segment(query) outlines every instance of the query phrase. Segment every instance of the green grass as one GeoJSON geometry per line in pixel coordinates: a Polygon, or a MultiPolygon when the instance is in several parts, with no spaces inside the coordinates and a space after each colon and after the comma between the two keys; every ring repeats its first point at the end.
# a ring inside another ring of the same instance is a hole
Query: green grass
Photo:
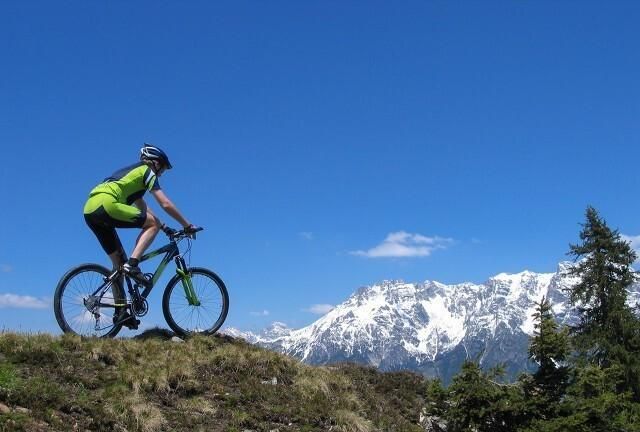
{"type": "Polygon", "coordinates": [[[305,365],[292,358],[225,337],[195,337],[179,344],[159,337],[122,340],[82,339],[78,337],[0,333],[0,402],[10,407],[12,412],[0,416],[0,430],[31,430],[154,431],[267,431],[271,430],[317,432],[329,430],[346,432],[401,431],[419,431],[418,414],[427,403],[425,396],[428,383],[423,377],[409,373],[383,374],[373,369],[351,365],[316,367],[305,365]],[[270,384],[274,377],[277,385],[270,384]]]}
{"type": "Polygon", "coordinates": [[[8,363],[0,362],[0,394],[10,395],[16,388],[19,384],[20,380],[17,375],[16,368],[12,364],[8,363]]]}

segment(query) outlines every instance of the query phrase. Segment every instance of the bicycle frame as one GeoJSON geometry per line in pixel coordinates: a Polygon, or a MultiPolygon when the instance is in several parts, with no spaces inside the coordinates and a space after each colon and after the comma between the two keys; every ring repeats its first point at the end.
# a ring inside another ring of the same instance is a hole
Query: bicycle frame
{"type": "MultiPolygon", "coordinates": [[[[172,240],[169,244],[146,254],[141,257],[140,262],[146,261],[162,254],[165,254],[162,260],[158,265],[151,279],[152,283],[149,287],[147,287],[140,293],[132,286],[131,279],[125,275],[126,280],[129,292],[134,299],[139,298],[146,299],[161,276],[169,262],[173,259],[176,264],[176,272],[181,278],[186,297],[190,305],[195,306],[200,306],[200,302],[192,285],[191,278],[184,260],[180,254],[178,246],[176,241],[172,240]]],[[[92,295],[93,297],[97,294],[111,283],[123,272],[120,268],[108,277],[105,281],[92,295]]],[[[105,305],[99,304],[102,306],[126,306],[126,304],[105,305]]]]}
{"type": "MultiPolygon", "coordinates": [[[[176,265],[178,269],[187,269],[183,259],[179,255],[179,250],[176,242],[170,242],[170,243],[156,250],[146,254],[141,257],[140,262],[146,261],[164,253],[165,255],[153,274],[152,279],[152,285],[144,289],[141,295],[144,298],[148,297],[152,289],[160,278],[166,267],[172,259],[176,258],[176,265]]],[[[131,281],[127,277],[128,282],[131,281]]]]}

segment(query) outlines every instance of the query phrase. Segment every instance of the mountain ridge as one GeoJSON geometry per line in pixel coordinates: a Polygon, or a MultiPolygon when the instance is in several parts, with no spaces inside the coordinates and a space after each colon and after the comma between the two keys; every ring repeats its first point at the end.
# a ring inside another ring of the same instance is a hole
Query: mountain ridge
{"type": "MultiPolygon", "coordinates": [[[[567,273],[573,262],[561,262],[554,273],[538,273],[527,270],[515,274],[500,273],[479,284],[468,282],[449,284],[428,280],[421,283],[408,283],[401,280],[388,280],[369,286],[359,288],[342,303],[313,323],[300,329],[291,329],[281,323],[258,334],[230,329],[225,331],[261,346],[293,356],[309,364],[323,364],[346,361],[370,365],[389,371],[408,369],[449,382],[465,358],[476,358],[484,368],[503,363],[509,378],[513,379],[521,372],[535,370],[536,366],[528,358],[528,341],[534,330],[533,313],[536,305],[544,296],[548,298],[559,323],[570,324],[578,320],[577,312],[570,304],[565,291],[578,281],[567,273]]],[[[637,301],[640,296],[640,286],[634,285],[629,302],[637,301]]]]}

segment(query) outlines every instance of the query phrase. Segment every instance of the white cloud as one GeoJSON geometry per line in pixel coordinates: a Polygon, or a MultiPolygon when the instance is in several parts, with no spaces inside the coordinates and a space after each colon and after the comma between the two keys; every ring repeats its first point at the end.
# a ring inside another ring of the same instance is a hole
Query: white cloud
{"type": "Polygon", "coordinates": [[[299,232],[298,234],[301,239],[310,241],[314,239],[314,236],[312,232],[299,232]]]}
{"type": "Polygon", "coordinates": [[[264,311],[250,312],[251,315],[256,316],[269,316],[270,314],[271,313],[267,310],[262,310],[264,311]]]}
{"type": "Polygon", "coordinates": [[[414,234],[403,231],[389,233],[384,241],[378,245],[365,251],[364,250],[352,251],[351,254],[370,258],[387,258],[410,257],[422,257],[429,256],[434,250],[443,249],[453,243],[453,239],[440,237],[429,237],[419,234],[414,234]]]}
{"type": "Polygon", "coordinates": [[[4,273],[8,273],[12,271],[13,271],[13,267],[7,264],[0,264],[0,272],[4,273]]]}
{"type": "Polygon", "coordinates": [[[325,304],[316,304],[306,309],[303,309],[304,312],[308,312],[319,315],[324,315],[328,313],[335,308],[334,307],[333,305],[325,304]]]}
{"type": "Polygon", "coordinates": [[[25,296],[13,294],[0,294],[0,309],[5,308],[39,309],[43,309],[51,307],[51,303],[48,299],[44,298],[38,298],[31,296],[25,296]]]}

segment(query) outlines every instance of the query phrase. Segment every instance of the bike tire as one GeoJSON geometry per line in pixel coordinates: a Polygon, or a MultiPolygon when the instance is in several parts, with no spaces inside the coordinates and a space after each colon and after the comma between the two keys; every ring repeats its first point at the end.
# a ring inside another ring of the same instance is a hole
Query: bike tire
{"type": "MultiPolygon", "coordinates": [[[[113,272],[104,267],[96,264],[83,264],[69,270],[59,281],[54,296],[54,312],[58,324],[64,333],[76,334],[82,336],[109,338],[115,337],[122,328],[122,324],[115,324],[104,328],[108,330],[103,333],[98,333],[88,325],[82,324],[88,324],[87,313],[91,314],[79,300],[87,296],[96,289],[104,282],[104,277],[107,277],[113,272]],[[65,312],[65,306],[75,307],[79,314],[72,316],[65,312]],[[79,289],[78,285],[83,285],[79,289]]],[[[115,304],[126,303],[126,297],[121,284],[116,282],[111,285],[110,290],[113,297],[106,297],[112,299],[115,304]]],[[[126,307],[113,306],[114,311],[109,318],[113,324],[113,317],[119,317],[125,311],[126,307]]]]}
{"type": "Polygon", "coordinates": [[[170,280],[165,289],[163,296],[163,312],[166,322],[175,333],[182,336],[197,334],[211,335],[218,331],[225,321],[229,307],[229,296],[225,285],[221,278],[213,272],[205,268],[193,267],[188,270],[191,275],[194,288],[200,301],[207,300],[207,306],[215,307],[215,310],[209,311],[204,305],[194,306],[188,304],[181,282],[181,276],[177,274],[170,280]],[[178,316],[182,309],[189,310],[192,317],[197,311],[198,317],[212,323],[203,327],[199,326],[202,321],[198,320],[198,325],[185,325],[178,316]],[[215,286],[202,286],[207,281],[212,281],[215,286]]]}

